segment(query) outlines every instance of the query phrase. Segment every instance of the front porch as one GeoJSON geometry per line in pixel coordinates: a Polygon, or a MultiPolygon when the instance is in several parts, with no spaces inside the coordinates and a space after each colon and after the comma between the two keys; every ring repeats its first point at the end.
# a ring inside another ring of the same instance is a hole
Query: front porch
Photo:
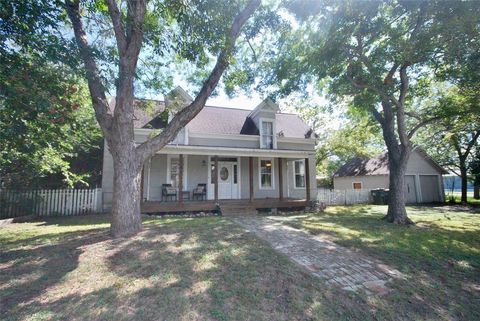
{"type": "MultiPolygon", "coordinates": [[[[142,200],[141,209],[142,213],[160,213],[210,211],[220,208],[252,209],[301,208],[308,206],[311,193],[311,188],[310,155],[302,154],[288,157],[274,157],[279,155],[273,155],[269,158],[250,156],[227,155],[203,156],[188,154],[171,154],[160,156],[164,162],[156,167],[149,163],[145,166],[142,176],[142,200]],[[204,197],[193,197],[193,189],[198,185],[206,185],[206,191],[204,197]],[[295,176],[294,162],[301,162],[301,177],[298,171],[295,176]],[[173,187],[173,196],[166,196],[167,185],[170,193],[173,187]],[[166,171],[164,178],[156,168],[161,169],[161,173],[166,171]],[[154,169],[158,175],[153,177],[154,169]],[[155,183],[157,187],[153,189],[155,183]]],[[[272,155],[276,151],[269,151],[272,155]]]]}
{"type": "Polygon", "coordinates": [[[212,211],[217,209],[217,204],[220,208],[224,206],[252,207],[256,209],[281,208],[303,208],[309,205],[306,199],[292,199],[267,198],[263,199],[255,199],[251,201],[248,199],[222,200],[204,200],[206,201],[186,200],[181,202],[147,201],[141,203],[141,212],[146,214],[157,213],[188,212],[205,211],[212,211]]]}

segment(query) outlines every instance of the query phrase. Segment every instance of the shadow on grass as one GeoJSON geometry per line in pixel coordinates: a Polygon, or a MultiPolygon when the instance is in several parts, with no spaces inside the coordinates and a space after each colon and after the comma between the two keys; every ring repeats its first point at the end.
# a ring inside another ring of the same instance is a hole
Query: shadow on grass
{"type": "Polygon", "coordinates": [[[347,208],[345,213],[337,212],[310,216],[296,223],[296,227],[303,227],[315,234],[322,233],[327,233],[334,236],[336,242],[351,247],[359,246],[365,250],[372,249],[372,253],[382,258],[386,256],[400,266],[404,265],[409,266],[412,260],[416,260],[417,265],[424,263],[428,265],[445,263],[443,259],[450,259],[467,261],[473,267],[480,268],[480,255],[478,251],[480,244],[479,225],[468,221],[468,217],[457,225],[443,226],[438,222],[442,220],[456,220],[455,214],[451,217],[452,213],[444,210],[436,210],[434,214],[443,214],[437,218],[426,217],[422,219],[422,211],[426,209],[420,206],[415,213],[417,226],[401,226],[385,222],[381,219],[384,215],[382,211],[373,211],[368,208],[347,208]]]}
{"type": "MultiPolygon", "coordinates": [[[[259,239],[253,237],[232,223],[221,218],[177,219],[152,221],[134,238],[110,241],[106,229],[65,233],[60,242],[48,245],[48,239],[41,239],[42,244],[34,248],[17,248],[0,253],[0,264],[2,268],[0,295],[1,299],[0,319],[15,321],[24,319],[73,320],[379,320],[418,319],[437,319],[442,315],[433,305],[420,302],[419,295],[424,296],[417,288],[398,287],[407,294],[401,296],[393,295],[373,300],[354,294],[327,287],[323,282],[307,273],[274,251],[259,239]]],[[[449,312],[460,301],[454,300],[441,305],[449,312]]],[[[475,313],[462,319],[475,319],[475,313]]]]}
{"type": "Polygon", "coordinates": [[[104,224],[110,224],[110,214],[89,214],[91,215],[67,216],[56,217],[40,218],[36,218],[31,221],[34,222],[38,222],[45,226],[49,226],[53,225],[60,226],[86,226],[104,224]]]}
{"type": "Polygon", "coordinates": [[[1,253],[0,260],[2,270],[0,294],[2,298],[0,309],[0,319],[12,321],[23,320],[299,320],[325,319],[341,320],[345,314],[349,319],[366,320],[371,312],[365,302],[357,307],[358,298],[354,295],[325,287],[322,282],[310,275],[234,224],[220,218],[192,220],[159,220],[158,224],[149,224],[137,237],[120,240],[108,240],[107,231],[78,231],[65,235],[61,242],[47,244],[48,240],[34,248],[17,248],[1,253]]]}
{"type": "MultiPolygon", "coordinates": [[[[42,244],[36,247],[21,247],[10,250],[2,250],[0,253],[0,264],[1,268],[0,283],[2,285],[0,289],[1,304],[0,309],[0,315],[4,315],[7,311],[16,311],[21,304],[28,304],[33,300],[38,298],[41,294],[61,281],[64,276],[77,268],[79,255],[83,252],[80,247],[93,244],[104,241],[108,238],[108,234],[103,231],[80,231],[62,234],[61,242],[52,244],[42,244]]],[[[46,241],[50,236],[57,236],[53,233],[18,241],[24,244],[30,244],[39,241],[46,241]]],[[[13,315],[9,315],[7,319],[16,319],[13,315]]]]}
{"type": "MultiPolygon", "coordinates": [[[[479,221],[469,222],[477,214],[451,212],[447,208],[409,207],[410,214],[415,217],[416,226],[400,226],[382,221],[386,207],[366,207],[344,207],[334,208],[322,214],[314,215],[293,222],[295,228],[304,228],[314,234],[329,234],[335,242],[346,247],[357,249],[388,264],[404,273],[408,279],[395,282],[399,299],[397,306],[409,296],[409,301],[419,309],[437,309],[439,314],[443,308],[454,318],[465,319],[480,319],[480,311],[478,304],[480,297],[480,228],[479,221]]],[[[291,225],[290,221],[285,223],[291,225]]]]}
{"type": "Polygon", "coordinates": [[[237,320],[265,320],[269,319],[288,320],[293,316],[307,318],[306,311],[308,304],[308,296],[297,288],[297,282],[307,286],[309,275],[299,274],[297,279],[272,278],[282,273],[281,268],[289,264],[284,257],[280,257],[232,223],[216,220],[210,227],[202,227],[165,229],[151,228],[143,234],[141,239],[130,242],[109,259],[110,269],[122,279],[141,280],[148,280],[149,286],[138,291],[134,300],[141,303],[137,304],[135,318],[179,320],[186,319],[237,320]]]}

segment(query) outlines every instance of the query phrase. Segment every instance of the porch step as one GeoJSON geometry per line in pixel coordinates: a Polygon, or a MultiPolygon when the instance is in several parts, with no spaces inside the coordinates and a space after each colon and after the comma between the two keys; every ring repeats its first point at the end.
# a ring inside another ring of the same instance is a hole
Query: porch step
{"type": "Polygon", "coordinates": [[[228,217],[249,216],[253,216],[257,215],[257,210],[252,206],[244,205],[222,204],[220,206],[220,211],[221,209],[222,216],[228,217]]]}

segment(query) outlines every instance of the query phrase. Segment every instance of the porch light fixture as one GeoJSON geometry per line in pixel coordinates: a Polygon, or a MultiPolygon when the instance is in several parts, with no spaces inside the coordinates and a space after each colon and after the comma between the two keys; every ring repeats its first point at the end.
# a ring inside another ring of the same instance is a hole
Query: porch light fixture
{"type": "Polygon", "coordinates": [[[206,160],[202,160],[202,166],[206,166],[206,160]]]}

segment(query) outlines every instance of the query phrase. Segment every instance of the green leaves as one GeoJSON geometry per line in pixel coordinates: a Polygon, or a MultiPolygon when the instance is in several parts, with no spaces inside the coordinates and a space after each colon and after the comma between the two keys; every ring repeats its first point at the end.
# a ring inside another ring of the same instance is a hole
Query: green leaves
{"type": "MultiPolygon", "coordinates": [[[[78,78],[71,74],[69,69],[50,63],[33,55],[1,52],[2,62],[0,69],[0,125],[2,129],[0,133],[0,177],[7,184],[29,185],[40,177],[51,174],[61,173],[64,179],[74,176],[70,164],[75,152],[88,151],[99,147],[100,132],[95,120],[89,101],[86,87],[78,78]]],[[[76,180],[70,180],[67,184],[75,184],[76,180]]]]}

